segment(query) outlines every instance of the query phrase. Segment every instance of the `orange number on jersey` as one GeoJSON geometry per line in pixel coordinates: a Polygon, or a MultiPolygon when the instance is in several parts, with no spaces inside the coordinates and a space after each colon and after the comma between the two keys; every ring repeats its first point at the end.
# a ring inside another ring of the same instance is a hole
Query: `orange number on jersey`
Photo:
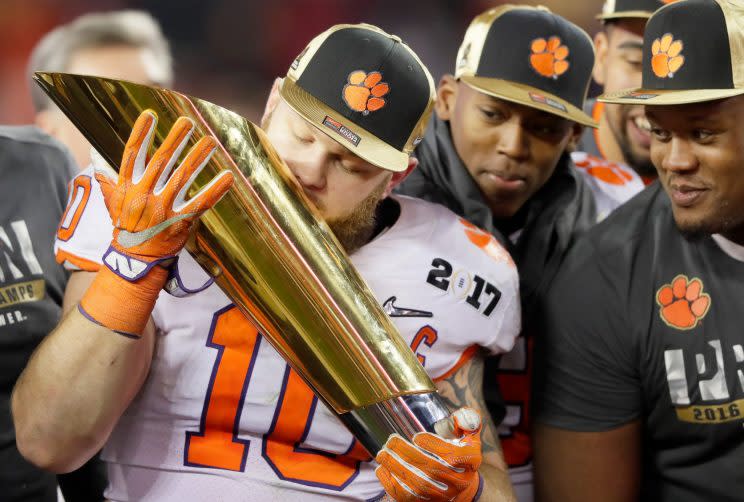
{"type": "Polygon", "coordinates": [[[215,313],[207,344],[219,351],[208,388],[199,432],[186,432],[185,465],[217,468],[236,471],[240,471],[244,469],[248,451],[249,441],[238,439],[240,413],[251,372],[253,362],[260,346],[261,338],[257,330],[234,305],[215,313]]]}
{"type": "MultiPolygon", "coordinates": [[[[237,471],[244,471],[250,441],[238,439],[240,417],[245,395],[262,338],[254,326],[235,306],[231,305],[215,314],[207,345],[219,350],[206,396],[199,432],[186,432],[185,465],[216,468],[237,471]]],[[[298,448],[309,430],[317,402],[317,397],[298,375],[287,366],[284,383],[271,428],[264,437],[263,456],[280,478],[297,483],[341,490],[356,476],[361,461],[371,460],[370,455],[354,440],[347,454],[337,455],[317,450],[298,448]]]]}
{"type": "Polygon", "coordinates": [[[278,477],[285,480],[336,490],[341,490],[357,476],[360,462],[372,459],[365,450],[355,439],[346,454],[338,455],[316,450],[300,447],[308,434],[317,403],[317,397],[297,373],[287,366],[277,409],[269,432],[264,436],[263,455],[278,477]]]}
{"type": "Polygon", "coordinates": [[[532,337],[525,339],[523,335],[517,339],[517,344],[508,355],[502,356],[497,375],[498,383],[508,413],[500,426],[500,432],[499,436],[503,451],[505,460],[509,467],[514,467],[526,465],[532,460],[532,451],[530,435],[530,420],[529,409],[532,363],[532,337]]]}
{"type": "Polygon", "coordinates": [[[90,196],[91,188],[91,178],[87,176],[77,176],[70,187],[68,204],[64,214],[63,214],[57,234],[57,238],[62,241],[67,241],[73,236],[90,196]]]}

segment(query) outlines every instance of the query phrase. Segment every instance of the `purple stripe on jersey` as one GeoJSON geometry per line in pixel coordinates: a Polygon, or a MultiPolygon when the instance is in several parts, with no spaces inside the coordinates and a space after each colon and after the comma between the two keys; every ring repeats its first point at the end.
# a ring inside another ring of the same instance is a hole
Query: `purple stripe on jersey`
{"type": "Polygon", "coordinates": [[[195,289],[191,289],[185,286],[179,273],[178,263],[178,257],[176,257],[173,263],[168,268],[169,274],[164,289],[171,295],[178,298],[184,298],[200,292],[206,289],[214,283],[214,278],[210,277],[203,285],[195,289]]]}
{"type": "MultiPolygon", "coordinates": [[[[269,430],[263,435],[262,454],[263,457],[279,479],[295,483],[306,486],[321,488],[341,492],[359,475],[362,461],[356,461],[354,473],[341,485],[332,485],[287,477],[278,468],[267,453],[266,448],[267,443],[276,426],[282,407],[291,370],[290,366],[286,365],[281,388],[275,411],[269,430]]],[[[317,396],[314,396],[308,415],[306,424],[301,437],[294,445],[293,452],[317,455],[333,459],[342,456],[351,451],[351,448],[345,453],[341,455],[335,454],[321,450],[310,448],[304,448],[299,446],[307,437],[318,401],[317,396]]],[[[351,447],[355,446],[353,441],[351,447]]]]}
{"type": "Polygon", "coordinates": [[[81,174],[70,181],[68,185],[68,191],[69,193],[67,205],[60,221],[56,236],[57,239],[62,242],[67,242],[74,236],[77,229],[80,218],[75,223],[75,216],[79,208],[81,216],[85,210],[91,194],[92,176],[81,174]],[[78,187],[83,190],[79,204],[73,208],[72,205],[77,199],[78,187]],[[77,181],[87,177],[88,181],[87,187],[83,185],[79,185],[77,181]],[[70,234],[63,239],[62,236],[65,232],[69,230],[71,225],[74,225],[70,234]],[[67,227],[62,226],[69,215],[70,221],[67,227]],[[84,195],[87,188],[88,196],[84,195]],[[70,217],[70,211],[72,211],[72,215],[70,217]]]}
{"type": "MultiPolygon", "coordinates": [[[[214,313],[206,346],[217,349],[218,353],[213,367],[205,397],[200,423],[199,431],[195,432],[191,431],[186,432],[184,455],[184,465],[195,467],[220,469],[213,466],[199,464],[188,461],[189,453],[190,438],[194,436],[203,437],[206,425],[207,415],[215,381],[223,355],[225,347],[212,341],[219,317],[236,307],[233,303],[214,313]]],[[[255,365],[262,335],[258,333],[246,376],[243,382],[239,401],[237,405],[237,411],[233,425],[232,436],[232,442],[245,445],[242,455],[239,472],[244,472],[251,440],[239,439],[240,419],[248,386],[255,365]]]]}
{"type": "Polygon", "coordinates": [[[378,502],[382,500],[385,497],[386,493],[384,490],[381,493],[371,498],[366,500],[365,502],[378,502]]]}

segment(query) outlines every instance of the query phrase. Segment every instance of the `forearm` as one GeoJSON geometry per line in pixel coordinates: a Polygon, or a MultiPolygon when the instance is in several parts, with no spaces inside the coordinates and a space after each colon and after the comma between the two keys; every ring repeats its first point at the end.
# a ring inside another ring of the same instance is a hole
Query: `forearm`
{"type": "Polygon", "coordinates": [[[467,406],[477,411],[481,415],[482,425],[480,436],[481,441],[482,461],[479,472],[483,480],[483,487],[479,501],[506,501],[510,502],[516,499],[508,473],[508,468],[503,456],[496,425],[493,421],[485,404],[482,389],[484,361],[482,357],[476,356],[451,377],[437,383],[438,391],[451,409],[456,409],[462,406],[467,406]]]}
{"type": "Polygon", "coordinates": [[[136,339],[123,336],[88,320],[76,309],[72,309],[53,332],[39,346],[16,384],[12,398],[12,408],[19,450],[28,459],[41,467],[58,472],[66,472],[77,468],[102,447],[114,425],[139,389],[148,371],[152,353],[153,339],[152,329],[146,329],[142,338],[136,339]]]}
{"type": "Polygon", "coordinates": [[[641,472],[641,445],[642,429],[641,422],[637,421],[617,428],[602,432],[574,432],[537,423],[534,428],[535,499],[544,502],[592,502],[598,500],[605,502],[633,502],[639,499],[641,472]]]}
{"type": "Polygon", "coordinates": [[[501,468],[495,467],[484,463],[479,470],[484,482],[483,488],[479,502],[511,502],[516,501],[516,497],[514,493],[508,473],[505,467],[501,468]]]}
{"type": "Polygon", "coordinates": [[[81,465],[104,444],[112,429],[143,383],[149,369],[155,337],[150,315],[168,277],[168,268],[187,241],[192,224],[202,213],[212,207],[229,189],[233,178],[229,171],[222,171],[203,189],[186,201],[187,190],[216,148],[216,140],[209,135],[200,139],[177,168],[171,171],[194,129],[193,120],[182,117],[177,120],[165,140],[148,163],[148,153],[158,117],[149,109],[138,116],[124,150],[122,163],[118,174],[106,165],[96,165],[95,175],[114,226],[111,243],[103,255],[101,269],[96,273],[73,274],[65,292],[65,307],[79,302],[79,308],[70,309],[60,324],[39,347],[16,385],[12,401],[19,451],[32,462],[44,468],[59,472],[69,471],[81,465]]]}

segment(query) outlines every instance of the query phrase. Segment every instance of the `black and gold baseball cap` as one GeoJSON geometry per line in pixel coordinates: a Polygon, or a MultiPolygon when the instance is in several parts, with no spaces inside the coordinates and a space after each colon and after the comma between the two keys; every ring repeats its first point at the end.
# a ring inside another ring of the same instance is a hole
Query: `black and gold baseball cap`
{"type": "Polygon", "coordinates": [[[641,18],[648,19],[658,9],[666,5],[680,0],[606,0],[603,6],[602,13],[597,16],[598,19],[605,21],[616,19],[631,18],[641,18]]]}
{"type": "Polygon", "coordinates": [[[582,29],[545,8],[506,4],[489,10],[474,18],[467,30],[457,58],[455,77],[477,90],[498,98],[535,108],[588,126],[597,127],[595,120],[582,111],[590,83],[594,59],[594,49],[591,39],[582,29]]]}
{"type": "Polygon", "coordinates": [[[297,112],[316,127],[360,157],[381,168],[398,172],[407,169],[410,155],[422,138],[433,107],[435,92],[431,75],[415,53],[399,38],[371,25],[365,24],[352,25],[344,24],[334,26],[314,38],[293,62],[280,86],[280,95],[297,112]]]}
{"type": "Polygon", "coordinates": [[[649,19],[644,33],[642,87],[603,94],[598,99],[604,102],[623,104],[668,105],[702,102],[744,94],[744,2],[728,0],[682,0],[661,8],[649,19]]]}

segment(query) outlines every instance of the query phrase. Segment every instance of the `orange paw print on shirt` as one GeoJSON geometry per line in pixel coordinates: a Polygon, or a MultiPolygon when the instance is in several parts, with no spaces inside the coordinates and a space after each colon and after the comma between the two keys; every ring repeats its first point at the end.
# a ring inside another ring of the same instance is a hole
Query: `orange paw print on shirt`
{"type": "Polygon", "coordinates": [[[683,43],[679,40],[675,41],[672,34],[667,33],[659,39],[655,39],[652,45],[652,58],[651,63],[652,69],[655,75],[660,78],[673,78],[674,74],[681,68],[684,63],[685,57],[680,54],[683,48],[683,43]]]}
{"type": "Polygon", "coordinates": [[[624,185],[632,181],[633,177],[631,173],[621,166],[597,157],[592,156],[587,154],[585,158],[579,160],[573,159],[576,167],[584,170],[593,177],[606,183],[613,185],[624,185]]]}
{"type": "Polygon", "coordinates": [[[469,241],[485,252],[489,256],[497,262],[503,262],[515,268],[515,265],[510,254],[491,234],[462,218],[458,219],[464,227],[465,233],[469,241]]]}
{"type": "Polygon", "coordinates": [[[660,308],[660,316],[667,325],[682,330],[688,330],[696,327],[699,321],[707,314],[711,301],[710,296],[706,293],[702,293],[703,285],[699,278],[688,279],[685,275],[679,275],[669,284],[665,285],[658,290],[656,300],[660,308]]]}
{"type": "Polygon", "coordinates": [[[366,115],[370,112],[376,111],[384,107],[386,102],[383,96],[389,92],[389,85],[381,81],[383,77],[381,73],[375,71],[368,74],[360,69],[351,73],[348,78],[348,83],[344,86],[343,93],[344,100],[351,109],[366,115]]]}
{"type": "Polygon", "coordinates": [[[547,41],[543,38],[539,38],[533,41],[531,45],[531,50],[530,63],[533,69],[543,76],[550,78],[556,78],[566,72],[569,67],[569,63],[566,59],[569,54],[569,48],[561,44],[561,39],[556,36],[552,36],[547,41]]]}

